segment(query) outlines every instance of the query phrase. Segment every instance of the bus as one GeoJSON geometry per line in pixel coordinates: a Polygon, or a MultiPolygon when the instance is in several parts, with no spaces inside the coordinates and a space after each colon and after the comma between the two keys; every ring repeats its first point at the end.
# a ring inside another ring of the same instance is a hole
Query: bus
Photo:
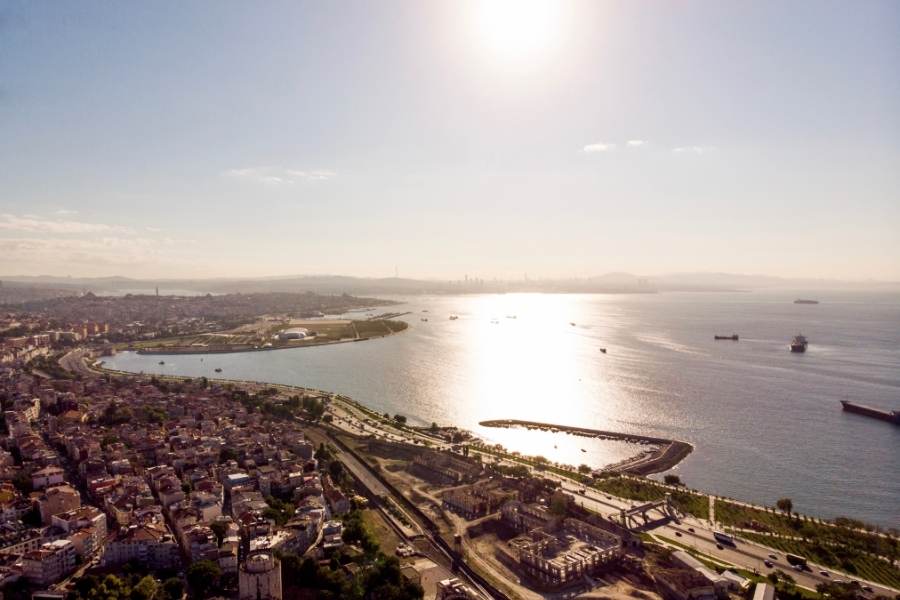
{"type": "Polygon", "coordinates": [[[735,542],[734,537],[721,531],[714,531],[714,537],[718,542],[729,545],[734,546],[735,542]]]}
{"type": "Polygon", "coordinates": [[[807,568],[807,559],[801,556],[794,554],[790,553],[786,553],[785,556],[786,561],[793,566],[798,567],[807,568]]]}

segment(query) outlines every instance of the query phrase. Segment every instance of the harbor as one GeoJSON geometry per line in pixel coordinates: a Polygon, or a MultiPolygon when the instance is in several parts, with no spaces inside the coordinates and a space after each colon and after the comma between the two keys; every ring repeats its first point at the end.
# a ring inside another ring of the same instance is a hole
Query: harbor
{"type": "Polygon", "coordinates": [[[682,461],[693,449],[692,445],[683,441],[633,434],[538,422],[511,419],[481,421],[479,425],[486,427],[496,427],[505,428],[518,427],[571,434],[589,438],[615,440],[653,446],[652,449],[642,452],[634,457],[600,469],[604,472],[613,472],[646,475],[667,471],[682,461]]]}

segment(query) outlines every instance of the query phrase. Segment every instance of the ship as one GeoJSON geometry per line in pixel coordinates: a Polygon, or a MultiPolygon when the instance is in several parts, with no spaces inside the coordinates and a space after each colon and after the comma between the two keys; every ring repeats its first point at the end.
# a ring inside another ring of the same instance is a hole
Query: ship
{"type": "Polygon", "coordinates": [[[808,345],[808,341],[806,337],[800,334],[794,336],[791,342],[790,347],[791,352],[802,353],[806,351],[808,345]]]}
{"type": "Polygon", "coordinates": [[[795,301],[794,299],[794,304],[819,304],[819,301],[815,300],[807,299],[796,299],[795,301]]]}
{"type": "Polygon", "coordinates": [[[878,409],[863,405],[858,404],[845,400],[840,400],[844,411],[853,413],[889,422],[900,426],[900,411],[896,410],[890,411],[878,409]]]}
{"type": "Polygon", "coordinates": [[[734,333],[730,335],[714,335],[714,339],[717,340],[727,340],[738,341],[739,339],[739,335],[735,333],[734,333]]]}

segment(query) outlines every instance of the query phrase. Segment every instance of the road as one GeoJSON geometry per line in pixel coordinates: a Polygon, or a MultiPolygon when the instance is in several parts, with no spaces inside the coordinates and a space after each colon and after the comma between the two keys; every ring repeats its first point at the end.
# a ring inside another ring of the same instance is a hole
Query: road
{"type": "MultiPolygon", "coordinates": [[[[833,572],[823,566],[810,563],[810,570],[801,572],[785,561],[782,552],[754,543],[738,539],[735,546],[722,545],[715,540],[712,526],[706,521],[687,516],[679,523],[671,522],[646,530],[653,535],[664,537],[721,561],[762,575],[779,569],[791,575],[800,586],[814,590],[818,584],[830,582],[836,579],[855,580],[874,589],[872,595],[896,596],[898,590],[838,572],[833,572]],[[768,559],[774,564],[771,569],[763,563],[768,559]],[[821,575],[820,571],[829,572],[828,576],[821,575]],[[770,555],[778,557],[773,559],[770,555]]],[[[634,503],[587,488],[583,488],[557,476],[556,479],[561,480],[563,489],[574,496],[577,502],[585,508],[607,517],[618,514],[620,509],[631,507],[634,503]]]]}
{"type": "Polygon", "coordinates": [[[85,348],[77,348],[63,355],[59,360],[60,366],[69,371],[87,377],[91,377],[96,376],[96,373],[88,368],[84,359],[90,356],[90,352],[85,348]]]}

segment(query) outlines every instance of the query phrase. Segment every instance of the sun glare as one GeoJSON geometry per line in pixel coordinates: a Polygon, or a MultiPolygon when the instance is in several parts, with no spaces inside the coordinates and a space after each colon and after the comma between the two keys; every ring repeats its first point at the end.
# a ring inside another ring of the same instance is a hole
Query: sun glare
{"type": "Polygon", "coordinates": [[[507,60],[537,59],[558,41],[560,24],[560,3],[555,0],[480,0],[478,4],[478,24],[481,36],[489,50],[498,57],[507,60]]]}

